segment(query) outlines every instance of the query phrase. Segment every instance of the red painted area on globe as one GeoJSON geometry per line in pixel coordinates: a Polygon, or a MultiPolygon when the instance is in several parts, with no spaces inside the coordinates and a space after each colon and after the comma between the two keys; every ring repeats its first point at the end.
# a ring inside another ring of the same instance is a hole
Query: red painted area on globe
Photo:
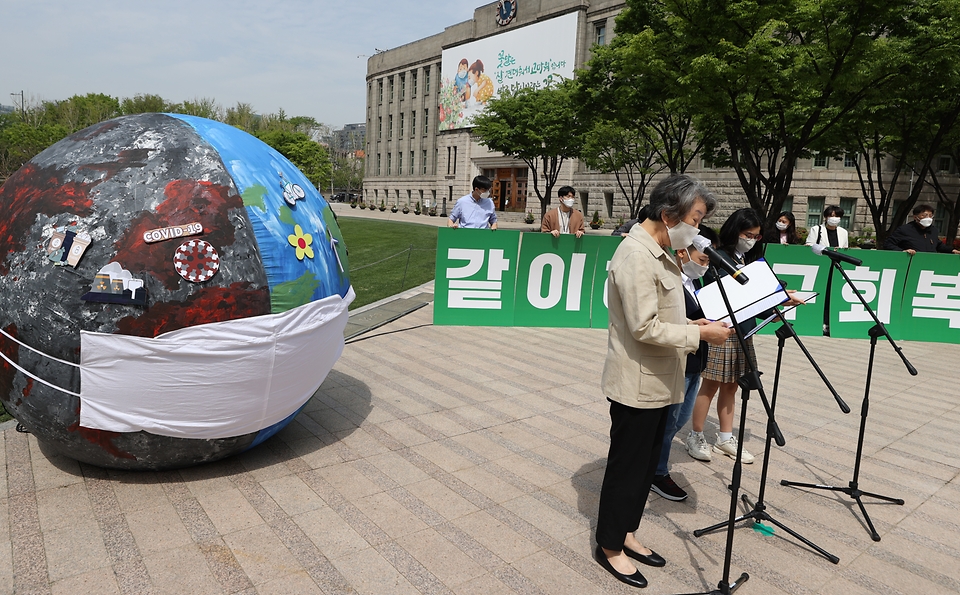
{"type": "Polygon", "coordinates": [[[174,259],[176,270],[185,280],[198,283],[207,281],[217,273],[220,265],[218,253],[211,244],[203,240],[190,240],[180,245],[175,252],[174,259]]]}

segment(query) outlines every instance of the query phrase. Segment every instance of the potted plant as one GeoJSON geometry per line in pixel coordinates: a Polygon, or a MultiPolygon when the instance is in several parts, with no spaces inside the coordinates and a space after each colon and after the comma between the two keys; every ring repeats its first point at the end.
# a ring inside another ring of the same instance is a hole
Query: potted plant
{"type": "Polygon", "coordinates": [[[524,222],[527,224],[533,224],[535,220],[534,216],[531,211],[528,211],[525,216],[524,222]]]}
{"type": "Polygon", "coordinates": [[[432,217],[437,215],[437,211],[436,206],[431,206],[428,210],[428,215],[432,217]]]}
{"type": "Polygon", "coordinates": [[[420,202],[418,201],[415,206],[414,212],[416,216],[421,214],[421,209],[420,202]]]}
{"type": "Polygon", "coordinates": [[[616,227],[619,228],[623,226],[625,222],[623,216],[619,216],[617,222],[616,227]]]}
{"type": "Polygon", "coordinates": [[[397,213],[399,209],[398,205],[395,203],[391,208],[391,212],[393,213],[397,213]]]}
{"type": "Polygon", "coordinates": [[[863,236],[860,247],[863,249],[876,249],[876,239],[873,237],[874,231],[873,227],[867,226],[862,229],[863,236]]]}
{"type": "Polygon", "coordinates": [[[405,214],[409,214],[410,210],[408,205],[404,205],[404,206],[402,209],[402,213],[405,214]]]}
{"type": "Polygon", "coordinates": [[[357,202],[355,201],[351,201],[350,203],[350,207],[352,208],[356,208],[357,206],[357,202]]]}
{"type": "Polygon", "coordinates": [[[381,199],[381,203],[379,207],[379,210],[382,212],[386,210],[385,201],[381,199]]]}
{"type": "Polygon", "coordinates": [[[595,211],[591,220],[589,224],[591,228],[595,230],[601,228],[604,222],[599,215],[599,211],[595,211]]]}

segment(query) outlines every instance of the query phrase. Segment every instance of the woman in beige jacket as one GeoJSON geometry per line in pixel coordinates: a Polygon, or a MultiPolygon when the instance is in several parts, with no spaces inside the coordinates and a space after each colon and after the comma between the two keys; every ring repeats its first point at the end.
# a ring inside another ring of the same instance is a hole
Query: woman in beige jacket
{"type": "Polygon", "coordinates": [[[641,588],[648,583],[627,556],[651,566],[663,566],[666,560],[639,543],[635,537],[658,462],[668,406],[683,399],[685,355],[696,350],[701,340],[720,345],[732,332],[721,323],[686,320],[680,269],[673,254],[664,248],[683,249],[691,245],[701,221],[716,208],[716,198],[698,181],[688,175],[675,175],[659,183],[650,196],[649,218],[633,227],[624,238],[610,262],[608,278],[609,340],[601,387],[610,404],[611,429],[609,454],[599,502],[596,560],[620,581],[641,588]]]}

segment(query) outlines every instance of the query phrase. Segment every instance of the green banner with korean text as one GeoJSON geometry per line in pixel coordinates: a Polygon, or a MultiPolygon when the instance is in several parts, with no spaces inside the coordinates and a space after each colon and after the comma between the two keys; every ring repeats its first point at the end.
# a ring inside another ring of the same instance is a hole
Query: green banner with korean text
{"type": "MultiPolygon", "coordinates": [[[[435,288],[434,323],[439,325],[601,328],[607,327],[607,268],[621,237],[588,235],[581,238],[504,230],[439,229],[435,288]]],[[[874,322],[854,292],[861,294],[895,339],[960,343],[960,256],[943,254],[918,254],[912,257],[902,252],[859,250],[843,251],[863,261],[862,265],[841,264],[853,286],[848,285],[827,256],[814,254],[808,246],[769,245],[764,256],[776,275],[791,289],[818,292],[817,298],[784,314],[800,336],[822,336],[826,321],[831,337],[866,338],[874,322]]],[[[773,333],[781,325],[771,322],[761,333],[773,333]]]]}
{"type": "Polygon", "coordinates": [[[442,325],[495,326],[514,326],[514,302],[518,254],[521,234],[517,231],[505,230],[443,228],[438,230],[438,245],[436,263],[434,324],[442,325]]]}

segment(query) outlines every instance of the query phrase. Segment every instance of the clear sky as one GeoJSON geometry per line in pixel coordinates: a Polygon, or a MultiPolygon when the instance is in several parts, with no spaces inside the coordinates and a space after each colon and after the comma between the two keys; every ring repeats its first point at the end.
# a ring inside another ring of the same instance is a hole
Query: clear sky
{"type": "Polygon", "coordinates": [[[156,2],[137,0],[0,0],[0,105],[18,105],[22,89],[28,105],[44,100],[64,99],[76,94],[103,93],[120,98],[143,94],[157,94],[172,102],[208,97],[227,108],[239,102],[250,103],[257,113],[273,113],[282,108],[290,116],[309,116],[338,128],[345,123],[364,122],[366,61],[378,49],[390,49],[443,31],[445,27],[473,18],[474,8],[490,3],[482,0],[345,0],[259,0],[167,0],[156,2]]]}

